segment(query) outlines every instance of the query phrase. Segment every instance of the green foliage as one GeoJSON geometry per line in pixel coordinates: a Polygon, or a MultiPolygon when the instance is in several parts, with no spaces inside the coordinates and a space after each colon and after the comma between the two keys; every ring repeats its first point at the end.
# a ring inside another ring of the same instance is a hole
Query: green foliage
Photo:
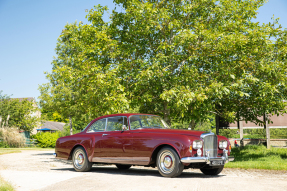
{"type": "Polygon", "coordinates": [[[18,129],[14,127],[4,127],[0,128],[0,148],[15,148],[24,147],[25,145],[25,137],[20,134],[18,129]]]}
{"type": "MultiPolygon", "coordinates": [[[[49,132],[40,132],[36,134],[31,136],[32,139],[36,139],[38,143],[37,145],[42,148],[50,148],[48,147],[54,148],[56,143],[57,139],[61,137],[68,136],[70,135],[70,127],[66,125],[63,130],[64,131],[59,131],[51,133],[49,132]]],[[[82,131],[74,128],[73,130],[74,134],[81,132],[82,131]]]]}
{"type": "MultiPolygon", "coordinates": [[[[244,138],[257,139],[266,139],[266,130],[264,129],[245,129],[243,130],[244,136],[244,138]]],[[[271,128],[270,131],[270,135],[271,139],[287,139],[287,129],[275,128],[271,128]]],[[[240,138],[239,131],[238,129],[220,129],[218,134],[229,138],[240,138]]]]}
{"type": "Polygon", "coordinates": [[[0,117],[2,117],[2,124],[0,124],[0,127],[4,124],[9,127],[19,127],[19,129],[27,131],[32,131],[36,125],[37,126],[39,124],[40,120],[41,119],[33,115],[37,110],[38,112],[38,108],[33,105],[36,103],[27,100],[27,99],[22,100],[10,98],[10,97],[6,95],[2,95],[2,91],[0,91],[0,117]],[[8,114],[10,117],[8,121],[7,123],[8,114]]]}
{"type": "Polygon", "coordinates": [[[238,129],[220,129],[219,131],[219,135],[226,136],[224,137],[230,138],[237,138],[237,135],[238,129]],[[236,137],[235,136],[236,134],[236,137]]]}
{"type": "Polygon", "coordinates": [[[226,164],[225,166],[229,168],[233,168],[254,169],[260,169],[281,170],[287,170],[287,149],[285,148],[275,148],[267,149],[265,146],[261,145],[247,145],[242,148],[233,148],[231,154],[235,157],[234,161],[226,164]]]}
{"type": "Polygon", "coordinates": [[[77,121],[87,122],[96,117],[106,114],[133,111],[129,108],[136,108],[141,112],[161,115],[169,123],[188,123],[190,127],[194,129],[197,123],[202,123],[211,115],[218,115],[232,122],[239,120],[253,121],[257,123],[263,123],[257,118],[265,113],[279,114],[285,111],[286,102],[281,101],[286,97],[286,86],[287,82],[286,73],[287,68],[286,59],[287,51],[286,47],[287,31],[281,29],[278,18],[267,24],[262,24],[251,22],[256,16],[258,8],[264,4],[266,0],[249,1],[231,0],[161,1],[115,0],[116,4],[122,7],[124,11],[112,10],[109,23],[103,20],[103,15],[109,8],[98,5],[91,9],[86,17],[91,24],[85,25],[81,22],[66,25],[59,38],[56,49],[57,56],[52,63],[53,67],[52,72],[47,74],[48,83],[40,86],[42,108],[51,111],[56,111],[65,119],[71,117],[77,121]]]}
{"type": "Polygon", "coordinates": [[[46,108],[41,108],[41,117],[43,121],[50,121],[61,122],[68,123],[69,121],[69,119],[65,118],[60,114],[56,111],[52,110],[46,110],[46,108]]]}
{"type": "MultiPolygon", "coordinates": [[[[63,129],[64,130],[57,133],[59,133],[59,137],[69,136],[70,134],[70,127],[67,125],[65,125],[63,129]]],[[[85,128],[85,126],[77,127],[77,125],[79,124],[75,123],[76,125],[73,126],[73,133],[75,134],[81,132],[81,130],[85,128]],[[78,128],[80,129],[77,129],[78,128]]]]}
{"type": "Polygon", "coordinates": [[[15,189],[11,183],[4,180],[3,177],[0,176],[0,191],[15,191],[15,189]]]}
{"type": "Polygon", "coordinates": [[[60,137],[59,132],[52,133],[48,132],[42,133],[44,132],[41,132],[31,136],[32,138],[37,140],[38,142],[38,146],[40,146],[42,148],[46,148],[50,147],[54,148],[56,143],[57,139],[60,137]]]}
{"type": "Polygon", "coordinates": [[[271,138],[276,139],[287,139],[287,128],[285,129],[278,128],[274,129],[272,129],[274,128],[270,129],[270,134],[271,138]]]}

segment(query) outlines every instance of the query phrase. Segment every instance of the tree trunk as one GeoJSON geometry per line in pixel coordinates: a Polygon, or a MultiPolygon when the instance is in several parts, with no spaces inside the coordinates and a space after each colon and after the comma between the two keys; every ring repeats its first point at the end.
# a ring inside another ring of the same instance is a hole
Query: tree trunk
{"type": "Polygon", "coordinates": [[[193,131],[196,125],[194,118],[193,120],[191,120],[190,124],[189,122],[189,127],[187,128],[191,128],[193,131]]]}
{"type": "Polygon", "coordinates": [[[263,117],[264,123],[264,127],[266,131],[266,137],[267,149],[270,149],[271,148],[270,141],[270,130],[268,121],[268,117],[265,113],[263,117]]]}
{"type": "Polygon", "coordinates": [[[219,135],[219,117],[217,114],[215,118],[216,122],[216,135],[219,135]]]}
{"type": "Polygon", "coordinates": [[[237,121],[238,128],[240,132],[240,147],[244,147],[244,143],[243,128],[243,121],[237,121]]]}
{"type": "Polygon", "coordinates": [[[169,116],[170,114],[170,110],[167,105],[167,102],[164,102],[164,121],[170,126],[171,125],[171,121],[169,116]]]}
{"type": "Polygon", "coordinates": [[[71,116],[69,116],[70,130],[70,135],[73,135],[72,120],[71,116]]]}
{"type": "Polygon", "coordinates": [[[0,116],[0,128],[2,128],[2,116],[0,116]]]}
{"type": "Polygon", "coordinates": [[[9,114],[7,117],[6,123],[6,127],[8,127],[8,123],[10,116],[9,114]]]}

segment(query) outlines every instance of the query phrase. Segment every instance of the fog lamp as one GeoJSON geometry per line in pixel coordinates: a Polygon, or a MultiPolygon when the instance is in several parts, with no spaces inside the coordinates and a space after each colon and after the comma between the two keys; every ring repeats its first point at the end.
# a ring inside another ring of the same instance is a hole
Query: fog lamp
{"type": "Polygon", "coordinates": [[[198,149],[197,151],[197,155],[200,156],[202,155],[202,153],[201,149],[198,149]]]}

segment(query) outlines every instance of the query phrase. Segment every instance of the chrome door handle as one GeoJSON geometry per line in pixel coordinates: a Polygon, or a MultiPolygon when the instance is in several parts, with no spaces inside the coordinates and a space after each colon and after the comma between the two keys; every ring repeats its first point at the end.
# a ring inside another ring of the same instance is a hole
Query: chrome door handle
{"type": "Polygon", "coordinates": [[[102,134],[102,137],[109,135],[110,134],[102,134]]]}

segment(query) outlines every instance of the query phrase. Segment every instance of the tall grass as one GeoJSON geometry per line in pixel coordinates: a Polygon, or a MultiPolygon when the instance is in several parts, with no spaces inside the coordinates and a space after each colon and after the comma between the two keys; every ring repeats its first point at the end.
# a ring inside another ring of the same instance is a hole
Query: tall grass
{"type": "Polygon", "coordinates": [[[287,149],[285,148],[275,148],[267,149],[265,146],[261,145],[247,145],[243,148],[233,148],[231,154],[235,157],[234,161],[226,164],[226,167],[231,168],[256,169],[260,169],[281,170],[287,170],[287,149]]]}
{"type": "Polygon", "coordinates": [[[14,191],[15,190],[11,183],[10,183],[6,181],[0,176],[0,191],[14,191]]]}
{"type": "Polygon", "coordinates": [[[10,147],[15,148],[24,147],[25,145],[25,138],[20,134],[18,129],[13,127],[2,127],[4,128],[0,128],[0,137],[1,141],[0,143],[0,147],[10,147]]]}

